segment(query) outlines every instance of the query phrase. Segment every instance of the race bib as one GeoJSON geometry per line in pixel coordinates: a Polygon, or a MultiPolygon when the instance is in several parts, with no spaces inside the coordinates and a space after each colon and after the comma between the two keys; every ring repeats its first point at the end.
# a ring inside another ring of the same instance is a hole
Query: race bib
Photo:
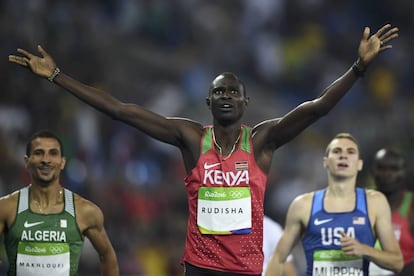
{"type": "Polygon", "coordinates": [[[215,234],[219,235],[242,234],[246,234],[251,233],[252,217],[251,200],[250,187],[200,187],[198,194],[197,223],[199,230],[202,234],[215,234]]]}
{"type": "Polygon", "coordinates": [[[362,257],[358,256],[348,256],[341,250],[319,250],[314,252],[313,257],[313,264],[312,275],[337,276],[353,275],[354,276],[363,276],[363,261],[362,257]]]}
{"type": "Polygon", "coordinates": [[[65,243],[48,243],[26,242],[19,242],[16,263],[16,276],[42,276],[46,275],[55,276],[70,276],[70,252],[69,245],[65,243]]]}

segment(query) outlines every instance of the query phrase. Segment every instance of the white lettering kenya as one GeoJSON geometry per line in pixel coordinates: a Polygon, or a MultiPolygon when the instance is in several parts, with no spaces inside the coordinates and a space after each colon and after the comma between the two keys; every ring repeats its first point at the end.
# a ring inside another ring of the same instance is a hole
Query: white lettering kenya
{"type": "Polygon", "coordinates": [[[203,182],[203,184],[207,184],[208,183],[216,185],[222,185],[233,186],[242,184],[249,184],[249,175],[248,170],[243,170],[235,172],[229,171],[231,172],[224,172],[220,170],[205,170],[203,182]]]}

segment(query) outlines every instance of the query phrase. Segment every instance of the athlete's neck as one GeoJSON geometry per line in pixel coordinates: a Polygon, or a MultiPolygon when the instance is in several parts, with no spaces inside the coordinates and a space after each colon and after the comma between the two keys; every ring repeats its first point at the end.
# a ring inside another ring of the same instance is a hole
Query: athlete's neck
{"type": "Polygon", "coordinates": [[[218,142],[216,136],[215,130],[213,127],[212,132],[212,137],[214,144],[220,155],[223,160],[225,160],[229,158],[235,150],[237,146],[241,136],[241,129],[238,129],[238,134],[235,134],[238,136],[233,140],[229,140],[230,138],[234,136],[234,134],[230,132],[223,135],[221,136],[226,138],[221,140],[226,142],[222,144],[223,143],[218,142]],[[229,144],[228,141],[232,141],[229,144]]]}
{"type": "Polygon", "coordinates": [[[56,211],[54,210],[63,203],[63,187],[59,184],[46,187],[31,184],[29,187],[29,196],[31,205],[35,211],[36,210],[41,213],[56,211]]]}

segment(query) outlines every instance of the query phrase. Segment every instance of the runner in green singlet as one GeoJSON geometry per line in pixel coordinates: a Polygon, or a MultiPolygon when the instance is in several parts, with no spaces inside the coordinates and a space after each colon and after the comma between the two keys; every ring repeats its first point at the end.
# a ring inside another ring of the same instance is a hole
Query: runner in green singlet
{"type": "Polygon", "coordinates": [[[64,188],[60,183],[60,175],[65,166],[66,161],[61,140],[53,132],[43,130],[33,134],[27,144],[24,161],[31,177],[31,184],[15,192],[0,198],[0,234],[4,234],[4,238],[9,264],[8,275],[17,275],[21,276],[40,275],[67,276],[77,275],[78,266],[85,235],[90,240],[99,255],[100,265],[102,275],[119,275],[116,254],[107,236],[103,223],[104,218],[100,208],[91,202],[64,188]]]}

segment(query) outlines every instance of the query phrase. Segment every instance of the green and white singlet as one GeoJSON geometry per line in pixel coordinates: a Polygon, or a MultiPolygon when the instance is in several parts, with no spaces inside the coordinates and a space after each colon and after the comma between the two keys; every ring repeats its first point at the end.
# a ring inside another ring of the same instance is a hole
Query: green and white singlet
{"type": "Polygon", "coordinates": [[[76,221],[74,201],[74,194],[70,191],[64,188],[64,208],[62,212],[57,214],[38,214],[31,211],[29,207],[29,187],[24,187],[19,192],[19,198],[16,218],[9,230],[5,235],[5,242],[9,263],[9,268],[8,275],[27,276],[41,275],[60,276],[68,276],[77,275],[78,265],[81,252],[84,240],[76,221]]]}

